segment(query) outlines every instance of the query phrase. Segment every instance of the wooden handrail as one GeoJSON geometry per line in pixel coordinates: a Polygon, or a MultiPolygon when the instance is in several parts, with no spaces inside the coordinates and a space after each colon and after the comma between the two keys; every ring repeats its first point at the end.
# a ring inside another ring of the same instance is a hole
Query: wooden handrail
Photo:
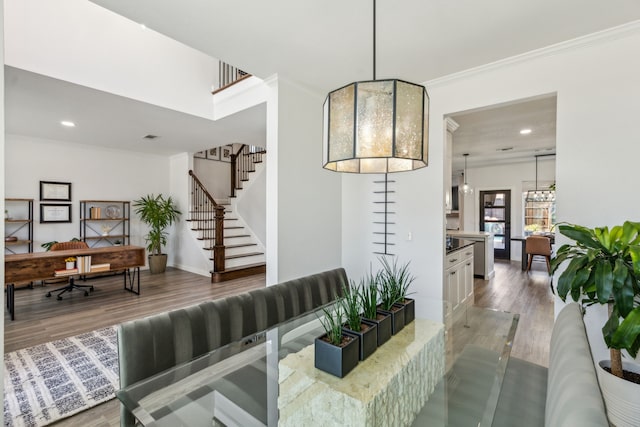
{"type": "Polygon", "coordinates": [[[213,242],[213,259],[214,261],[213,272],[220,272],[225,270],[224,220],[224,206],[218,204],[197,177],[191,169],[188,174],[191,178],[191,203],[192,209],[190,219],[197,223],[196,229],[198,229],[201,234],[202,239],[213,242]],[[213,228],[210,227],[213,223],[213,228]]]}

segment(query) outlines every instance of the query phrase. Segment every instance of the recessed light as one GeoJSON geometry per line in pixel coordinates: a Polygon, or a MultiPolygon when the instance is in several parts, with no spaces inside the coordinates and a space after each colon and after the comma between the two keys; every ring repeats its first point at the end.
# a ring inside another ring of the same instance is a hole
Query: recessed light
{"type": "Polygon", "coordinates": [[[61,121],[60,124],[66,127],[74,127],[76,126],[74,122],[70,121],[61,121]]]}
{"type": "Polygon", "coordinates": [[[520,130],[520,134],[522,135],[526,135],[531,133],[532,131],[531,129],[527,128],[520,130]]]}
{"type": "Polygon", "coordinates": [[[143,136],[143,140],[144,139],[152,140],[158,138],[158,136],[156,135],[150,134],[146,134],[148,135],[143,136]]]}

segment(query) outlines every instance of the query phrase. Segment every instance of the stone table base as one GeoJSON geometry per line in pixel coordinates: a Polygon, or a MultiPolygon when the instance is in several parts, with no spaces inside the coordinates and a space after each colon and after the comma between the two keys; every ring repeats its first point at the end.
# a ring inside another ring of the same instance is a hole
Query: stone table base
{"type": "Polygon", "coordinates": [[[314,346],[310,345],[298,353],[289,355],[279,362],[279,426],[297,427],[306,425],[323,426],[343,425],[354,426],[395,426],[410,425],[433,391],[445,372],[444,329],[442,324],[422,319],[416,319],[364,361],[345,377],[341,379],[314,368],[314,346]]]}

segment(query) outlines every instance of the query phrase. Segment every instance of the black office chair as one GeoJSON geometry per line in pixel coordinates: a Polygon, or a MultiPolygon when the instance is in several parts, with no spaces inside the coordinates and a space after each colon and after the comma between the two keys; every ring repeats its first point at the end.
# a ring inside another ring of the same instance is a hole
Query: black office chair
{"type": "MultiPolygon", "coordinates": [[[[74,289],[88,288],[88,290],[85,289],[84,294],[86,296],[88,296],[90,291],[94,291],[94,287],[91,285],[77,285],[73,277],[69,277],[69,279],[66,286],[50,291],[46,294],[47,297],[51,297],[51,293],[54,292],[61,291],[57,296],[58,301],[62,299],[61,295],[68,291],[70,292],[74,289]]],[[[83,241],[70,241],[68,242],[59,242],[52,245],[50,251],[70,250],[77,249],[89,249],[88,245],[83,241]]]]}

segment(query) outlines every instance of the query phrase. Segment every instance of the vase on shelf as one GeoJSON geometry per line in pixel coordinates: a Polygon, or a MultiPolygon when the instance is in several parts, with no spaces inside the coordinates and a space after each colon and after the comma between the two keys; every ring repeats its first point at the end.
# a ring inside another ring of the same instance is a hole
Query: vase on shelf
{"type": "Polygon", "coordinates": [[[75,268],[75,262],[71,261],[67,261],[69,262],[66,262],[66,269],[69,270],[75,268]]]}

